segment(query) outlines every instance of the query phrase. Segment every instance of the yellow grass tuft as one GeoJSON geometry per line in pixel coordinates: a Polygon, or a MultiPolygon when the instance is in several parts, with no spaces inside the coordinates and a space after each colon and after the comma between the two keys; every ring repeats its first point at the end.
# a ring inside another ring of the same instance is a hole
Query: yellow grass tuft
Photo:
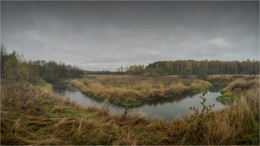
{"type": "Polygon", "coordinates": [[[202,85],[197,83],[191,83],[190,86],[193,90],[198,90],[202,88],[202,85]]]}
{"type": "Polygon", "coordinates": [[[170,85],[168,89],[166,89],[165,93],[166,91],[166,95],[167,94],[179,95],[184,93],[184,92],[188,91],[188,87],[184,85],[181,83],[177,83],[175,86],[174,84],[170,85]]]}

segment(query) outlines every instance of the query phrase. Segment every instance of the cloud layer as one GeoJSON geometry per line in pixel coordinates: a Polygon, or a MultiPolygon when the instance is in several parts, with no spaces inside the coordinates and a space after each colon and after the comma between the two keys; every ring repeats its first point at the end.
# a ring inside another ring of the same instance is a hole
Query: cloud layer
{"type": "Polygon", "coordinates": [[[259,6],[258,2],[1,2],[2,16],[1,21],[2,41],[9,50],[14,49],[20,53],[24,54],[26,59],[30,59],[34,60],[39,59],[60,61],[71,64],[75,64],[84,69],[89,70],[116,70],[117,67],[136,64],[146,64],[161,60],[191,59],[200,60],[206,59],[233,60],[259,59],[259,6]]]}

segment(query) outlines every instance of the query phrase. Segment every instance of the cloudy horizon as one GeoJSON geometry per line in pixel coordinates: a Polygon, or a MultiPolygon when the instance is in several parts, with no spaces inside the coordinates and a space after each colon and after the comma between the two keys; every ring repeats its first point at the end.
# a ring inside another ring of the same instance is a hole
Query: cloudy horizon
{"type": "Polygon", "coordinates": [[[97,70],[108,70],[115,71],[118,67],[139,64],[147,65],[152,62],[164,60],[185,60],[189,59],[196,60],[244,60],[248,59],[253,60],[259,60],[259,1],[243,2],[207,2],[202,2],[1,2],[1,36],[2,42],[6,47],[9,52],[13,50],[23,54],[26,60],[52,60],[78,66],[83,69],[92,71],[97,70]]]}

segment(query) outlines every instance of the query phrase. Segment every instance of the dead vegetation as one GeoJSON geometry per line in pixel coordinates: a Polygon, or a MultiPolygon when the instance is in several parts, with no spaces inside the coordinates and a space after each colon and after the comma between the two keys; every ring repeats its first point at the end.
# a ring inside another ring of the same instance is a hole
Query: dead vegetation
{"type": "Polygon", "coordinates": [[[209,82],[204,81],[195,79],[194,78],[190,79],[185,79],[173,77],[164,77],[150,78],[146,77],[126,76],[87,76],[87,77],[80,79],[73,80],[71,83],[75,86],[79,88],[82,92],[88,94],[88,96],[93,96],[97,98],[103,99],[107,99],[112,103],[121,105],[126,106],[137,106],[142,104],[142,103],[150,100],[167,98],[182,94],[187,94],[191,92],[197,91],[198,92],[211,86],[209,82]]]}
{"type": "Polygon", "coordinates": [[[222,94],[222,95],[217,98],[218,101],[224,104],[230,105],[231,104],[236,100],[242,97],[242,96],[247,94],[247,90],[251,88],[258,88],[259,86],[259,78],[252,79],[240,78],[239,78],[230,83],[228,86],[221,90],[222,94]]]}
{"type": "Polygon", "coordinates": [[[26,144],[37,145],[50,145],[54,144],[59,145],[73,145],[88,144],[92,145],[105,144],[103,145],[111,144],[118,145],[125,144],[129,145],[156,144],[164,145],[169,144],[201,144],[205,145],[214,144],[259,144],[259,91],[258,87],[253,86],[249,88],[244,96],[222,111],[213,112],[206,114],[188,117],[184,120],[179,120],[168,123],[160,119],[152,120],[146,120],[143,115],[128,115],[124,114],[108,115],[108,109],[105,103],[102,109],[98,109],[90,107],[86,108],[58,97],[45,90],[31,85],[27,83],[2,83],[1,89],[1,144],[22,145],[26,144]]]}
{"type": "Polygon", "coordinates": [[[259,78],[259,75],[211,75],[207,77],[207,81],[214,82],[230,82],[234,81],[238,79],[250,80],[254,79],[259,78]]]}

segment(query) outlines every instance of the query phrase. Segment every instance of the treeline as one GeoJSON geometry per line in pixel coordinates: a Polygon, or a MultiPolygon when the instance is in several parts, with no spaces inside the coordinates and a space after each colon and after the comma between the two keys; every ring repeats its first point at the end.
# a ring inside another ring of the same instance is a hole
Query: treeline
{"type": "Polygon", "coordinates": [[[169,75],[180,75],[182,76],[195,75],[198,77],[202,78],[208,75],[219,74],[259,74],[259,61],[249,61],[251,60],[243,61],[224,61],[212,60],[210,61],[206,60],[202,61],[186,60],[178,60],[176,61],[160,61],[152,63],[145,67],[142,65],[135,65],[123,68],[123,67],[118,68],[116,72],[122,72],[126,74],[139,74],[147,76],[156,76],[168,74],[169,75]]]}
{"type": "Polygon", "coordinates": [[[80,67],[75,66],[67,65],[63,63],[58,63],[54,61],[48,61],[48,62],[43,60],[31,61],[27,61],[23,60],[14,50],[12,54],[7,54],[4,48],[2,46],[1,48],[1,78],[5,78],[13,81],[26,80],[34,84],[38,82],[42,79],[50,83],[57,82],[59,79],[64,78],[73,78],[78,77],[84,74],[84,71],[79,68],[80,67]]]}
{"type": "Polygon", "coordinates": [[[240,62],[238,61],[222,61],[214,60],[210,61],[206,60],[202,61],[186,60],[178,60],[176,61],[160,61],[150,64],[145,68],[148,69],[153,68],[157,68],[168,74],[175,75],[184,74],[195,75],[202,72],[202,73],[211,74],[258,74],[259,72],[259,61],[251,61],[249,60],[240,62]]]}
{"type": "Polygon", "coordinates": [[[130,66],[126,66],[125,68],[121,66],[121,67],[117,69],[117,72],[124,72],[130,74],[134,74],[139,75],[143,73],[145,69],[145,66],[143,65],[132,65],[130,66]]]}
{"type": "Polygon", "coordinates": [[[49,62],[42,60],[39,60],[35,61],[30,61],[27,63],[29,68],[32,70],[30,71],[35,71],[39,74],[41,78],[50,83],[55,82],[62,78],[74,78],[83,75],[84,71],[79,68],[80,67],[75,66],[67,65],[63,63],[62,62],[58,63],[54,61],[49,61],[49,62]]]}

